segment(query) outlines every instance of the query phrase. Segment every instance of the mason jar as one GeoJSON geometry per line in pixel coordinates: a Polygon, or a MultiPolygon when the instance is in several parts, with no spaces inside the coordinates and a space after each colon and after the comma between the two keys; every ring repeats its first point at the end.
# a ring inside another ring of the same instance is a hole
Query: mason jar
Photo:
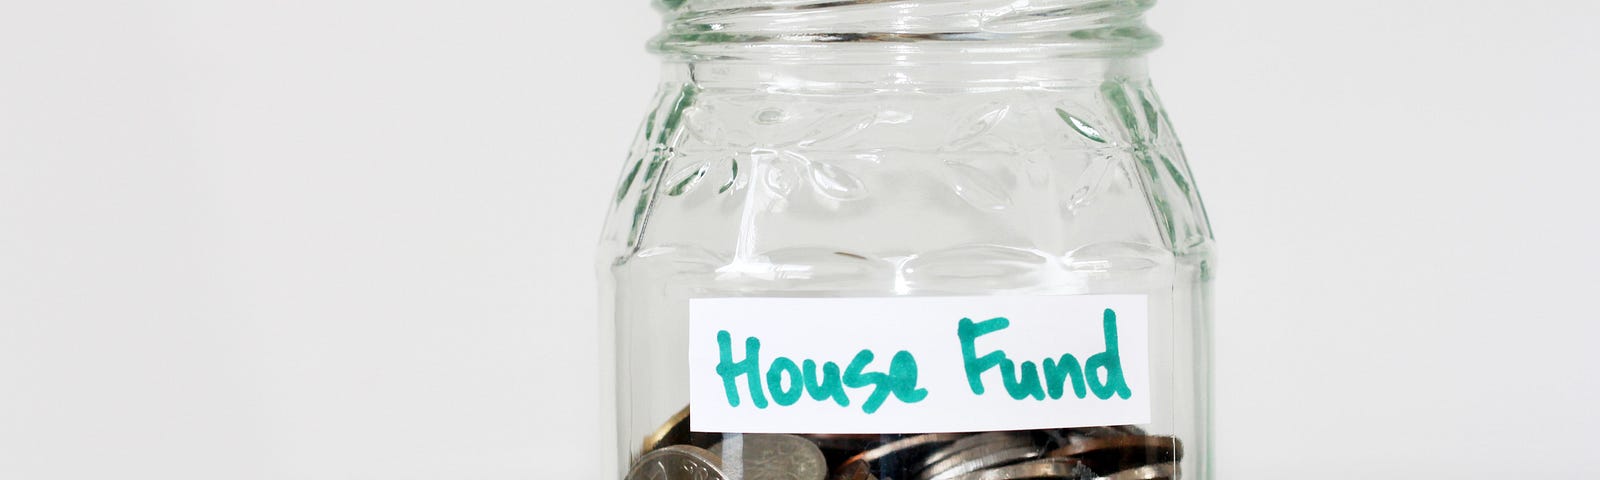
{"type": "Polygon", "coordinates": [[[1144,56],[1161,41],[1142,21],[1151,0],[657,0],[666,27],[650,45],[664,59],[660,88],[622,170],[600,250],[604,384],[610,436],[602,477],[636,479],[862,479],[955,480],[1023,478],[1210,479],[1210,292],[1213,240],[1196,186],[1171,123],[1148,78],[1144,56]]]}

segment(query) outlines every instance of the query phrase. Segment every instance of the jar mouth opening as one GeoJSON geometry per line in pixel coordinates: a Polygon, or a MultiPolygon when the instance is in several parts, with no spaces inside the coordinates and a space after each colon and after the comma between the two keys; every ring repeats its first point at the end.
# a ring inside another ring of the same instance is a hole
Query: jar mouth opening
{"type": "Polygon", "coordinates": [[[991,54],[1032,57],[1087,56],[1129,56],[1142,54],[1161,45],[1160,36],[1144,25],[1143,13],[1155,3],[1149,0],[657,0],[665,15],[664,29],[650,44],[651,50],[662,55],[707,58],[793,57],[881,55],[958,54],[964,57],[991,54]]]}

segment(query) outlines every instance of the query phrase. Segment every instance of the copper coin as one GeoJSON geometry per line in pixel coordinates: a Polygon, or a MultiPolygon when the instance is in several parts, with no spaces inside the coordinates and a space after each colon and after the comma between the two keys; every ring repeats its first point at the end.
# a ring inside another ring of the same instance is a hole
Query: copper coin
{"type": "Polygon", "coordinates": [[[1078,459],[1097,472],[1117,472],[1138,467],[1181,460],[1183,454],[1181,441],[1174,436],[1147,436],[1124,436],[1074,439],[1073,443],[1046,453],[1047,457],[1069,457],[1078,459]]]}
{"type": "Polygon", "coordinates": [[[1133,425],[1122,425],[1120,426],[1103,426],[1079,427],[1056,429],[1044,431],[1045,435],[1057,446],[1065,446],[1073,443],[1073,439],[1079,439],[1137,435],[1145,435],[1144,429],[1133,425]]]}
{"type": "Polygon", "coordinates": [[[848,462],[835,471],[831,478],[834,480],[877,480],[877,477],[871,472],[871,468],[867,462],[858,461],[854,462],[848,462]]]}
{"type": "Polygon", "coordinates": [[[848,473],[860,472],[870,475],[876,475],[886,478],[907,479],[915,470],[920,469],[922,457],[930,451],[968,436],[967,434],[951,433],[933,433],[916,435],[898,439],[862,452],[844,460],[834,477],[860,480],[859,473],[854,477],[843,476],[848,473]]]}

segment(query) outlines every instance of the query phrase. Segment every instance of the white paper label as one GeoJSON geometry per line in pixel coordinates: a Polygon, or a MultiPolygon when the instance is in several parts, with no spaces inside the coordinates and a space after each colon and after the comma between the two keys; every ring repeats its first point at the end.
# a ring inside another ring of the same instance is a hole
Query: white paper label
{"type": "Polygon", "coordinates": [[[693,431],[771,433],[894,433],[1010,430],[1149,423],[1150,411],[1147,298],[1142,295],[1086,295],[1074,296],[897,297],[875,298],[707,298],[690,300],[689,374],[693,431]]]}

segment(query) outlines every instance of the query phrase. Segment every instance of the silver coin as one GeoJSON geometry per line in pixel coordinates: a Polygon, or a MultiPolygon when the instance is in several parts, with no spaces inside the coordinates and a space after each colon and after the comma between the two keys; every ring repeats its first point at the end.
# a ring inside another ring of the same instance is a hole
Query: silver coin
{"type": "Polygon", "coordinates": [[[711,451],[723,459],[724,471],[732,478],[739,480],[824,480],[827,474],[827,462],[821,450],[811,441],[799,436],[782,434],[746,434],[728,436],[724,441],[714,446],[711,451]]]}
{"type": "Polygon", "coordinates": [[[965,437],[955,441],[930,453],[923,461],[921,465],[924,469],[928,468],[953,456],[958,453],[978,447],[1010,446],[1014,447],[1032,444],[1032,439],[1028,433],[1010,431],[982,433],[965,437]]]}
{"type": "Polygon", "coordinates": [[[1031,444],[1020,446],[998,443],[990,445],[980,445],[954,454],[922,471],[918,476],[919,480],[949,480],[961,475],[989,468],[1007,465],[1038,457],[1043,453],[1041,448],[1031,444]]]}
{"type": "Polygon", "coordinates": [[[658,448],[641,456],[632,466],[624,480],[727,480],[720,468],[720,460],[712,453],[701,448],[684,445],[672,445],[658,448]]]}
{"type": "Polygon", "coordinates": [[[1148,465],[1119,472],[1106,476],[1095,479],[1097,480],[1178,480],[1180,470],[1176,462],[1168,462],[1148,465]]]}
{"type": "Polygon", "coordinates": [[[1092,476],[1087,467],[1077,460],[1068,458],[1044,458],[1031,461],[977,471],[957,476],[952,480],[1034,480],[1057,479],[1074,479],[1092,476]]]}

